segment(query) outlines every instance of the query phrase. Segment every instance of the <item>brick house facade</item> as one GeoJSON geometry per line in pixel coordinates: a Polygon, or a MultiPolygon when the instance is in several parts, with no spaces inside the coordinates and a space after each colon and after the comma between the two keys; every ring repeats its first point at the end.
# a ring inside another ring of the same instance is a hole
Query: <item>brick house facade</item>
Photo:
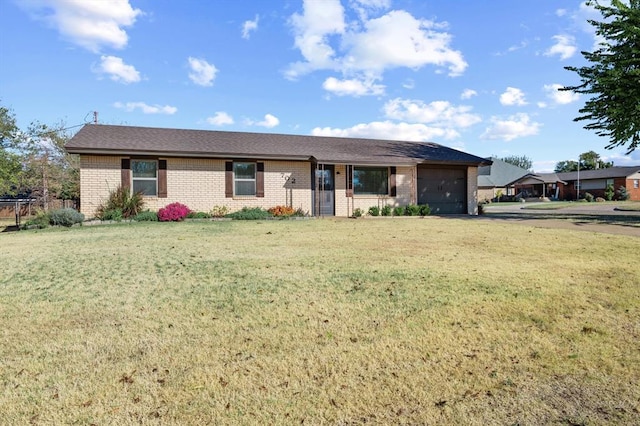
{"type": "Polygon", "coordinates": [[[80,155],[80,172],[81,212],[91,218],[112,190],[121,185],[144,191],[145,208],[157,210],[173,202],[181,202],[194,211],[209,211],[215,206],[226,206],[231,212],[246,207],[268,208],[280,205],[290,206],[316,216],[351,216],[355,209],[367,210],[373,206],[404,206],[410,204],[429,203],[435,213],[477,214],[477,170],[479,165],[489,163],[485,159],[432,143],[249,133],[150,128],[90,124],[83,127],[66,145],[67,152],[80,155]]]}

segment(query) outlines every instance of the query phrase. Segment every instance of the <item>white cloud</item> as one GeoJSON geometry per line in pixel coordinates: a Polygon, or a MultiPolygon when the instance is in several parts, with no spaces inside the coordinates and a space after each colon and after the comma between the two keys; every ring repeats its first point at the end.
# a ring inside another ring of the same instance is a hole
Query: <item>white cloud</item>
{"type": "Polygon", "coordinates": [[[291,64],[285,74],[289,78],[294,79],[315,69],[333,69],[335,52],[329,44],[328,36],[335,34],[341,34],[345,31],[344,10],[339,0],[326,0],[322,2],[307,0],[303,2],[303,14],[293,14],[290,20],[295,35],[294,44],[300,51],[306,62],[298,62],[291,64]]]}
{"type": "Polygon", "coordinates": [[[245,120],[245,124],[249,125],[262,126],[260,127],[272,128],[277,126],[280,122],[278,118],[271,114],[267,114],[264,116],[264,120],[257,122],[250,120],[249,119],[245,120]]]}
{"type": "Polygon", "coordinates": [[[96,66],[92,67],[93,71],[100,74],[107,74],[111,80],[126,84],[139,82],[141,80],[140,73],[136,70],[134,66],[125,64],[121,57],[109,56],[102,55],[100,63],[96,66]]]}
{"type": "Polygon", "coordinates": [[[488,139],[490,140],[501,139],[505,141],[510,141],[517,138],[539,134],[538,133],[541,124],[536,122],[532,122],[529,116],[523,113],[519,113],[512,116],[505,120],[495,117],[491,117],[491,124],[480,137],[482,139],[488,139]]]}
{"type": "Polygon", "coordinates": [[[545,51],[544,55],[547,56],[559,55],[561,60],[571,58],[575,54],[577,50],[575,37],[568,35],[556,35],[551,37],[557,42],[546,51],[545,51]]]}
{"type": "Polygon", "coordinates": [[[507,87],[506,91],[500,95],[500,104],[507,106],[522,106],[527,104],[524,93],[520,89],[512,87],[507,87]]]}
{"type": "Polygon", "coordinates": [[[242,32],[242,38],[246,39],[250,39],[250,34],[252,31],[256,31],[258,28],[259,17],[260,16],[256,15],[254,21],[248,20],[243,23],[242,32]]]}
{"type": "Polygon", "coordinates": [[[470,112],[472,108],[467,106],[454,106],[445,101],[435,101],[428,104],[418,100],[412,100],[396,98],[387,102],[383,108],[386,117],[396,120],[430,124],[440,127],[451,128],[463,128],[471,126],[480,122],[481,118],[477,115],[470,112]]]}
{"type": "Polygon", "coordinates": [[[462,93],[460,97],[461,99],[466,100],[464,99],[469,99],[474,96],[476,96],[478,95],[477,91],[476,91],[472,89],[465,89],[462,93]]]}
{"type": "Polygon", "coordinates": [[[467,66],[461,53],[450,48],[451,40],[451,35],[442,31],[437,31],[443,26],[432,21],[417,19],[407,12],[400,10],[393,10],[381,17],[364,21],[364,30],[360,32],[352,31],[344,35],[342,42],[347,51],[342,61],[341,69],[347,71],[354,70],[379,74],[388,69],[403,67],[418,69],[426,65],[432,65],[449,68],[449,76],[457,76],[462,74],[467,66]]]}
{"type": "Polygon", "coordinates": [[[454,139],[460,136],[455,130],[432,127],[417,123],[412,124],[406,123],[396,123],[389,121],[378,122],[362,123],[349,128],[340,129],[327,127],[323,128],[318,127],[313,129],[311,133],[315,136],[322,136],[345,137],[366,138],[392,140],[419,141],[430,141],[436,138],[454,139]]]}
{"type": "Polygon", "coordinates": [[[207,123],[217,126],[229,125],[234,123],[232,116],[231,116],[225,112],[219,111],[218,111],[213,116],[206,119],[207,123]]]}
{"type": "MultiPolygon", "coordinates": [[[[342,73],[346,80],[362,74],[369,79],[381,79],[383,73],[387,70],[404,66],[416,70],[426,65],[433,65],[448,69],[450,77],[462,74],[467,66],[461,53],[450,47],[452,39],[451,35],[445,31],[446,24],[416,18],[404,10],[393,10],[381,16],[369,19],[367,13],[358,15],[360,20],[345,24],[345,11],[339,0],[327,0],[323,1],[305,0],[302,14],[294,14],[290,20],[295,36],[295,47],[299,49],[304,60],[290,64],[285,73],[286,78],[294,79],[316,70],[333,70],[342,73]]],[[[368,6],[366,11],[378,11],[391,5],[386,1],[359,1],[350,3],[353,8],[368,6]]]]}
{"type": "Polygon", "coordinates": [[[115,102],[113,106],[120,109],[124,109],[126,111],[131,112],[137,109],[141,110],[145,114],[159,114],[172,115],[177,112],[177,108],[172,106],[167,105],[163,106],[159,105],[149,105],[143,102],[126,102],[128,103],[115,102]]]}
{"type": "Polygon", "coordinates": [[[128,35],[123,28],[132,26],[135,22],[137,17],[143,13],[140,9],[135,9],[129,4],[129,0],[92,1],[70,0],[32,0],[28,1],[16,2],[22,7],[32,14],[34,18],[43,20],[56,29],[63,37],[71,42],[95,53],[99,52],[104,47],[123,49],[128,43],[128,35]]]}
{"type": "Polygon", "coordinates": [[[556,104],[563,105],[572,103],[578,101],[580,97],[580,95],[571,91],[562,91],[558,90],[563,87],[565,87],[560,84],[550,84],[548,85],[544,85],[544,90],[549,98],[556,104]]]}
{"type": "Polygon", "coordinates": [[[561,17],[565,16],[567,14],[567,10],[565,9],[557,9],[556,12],[556,16],[561,17]]]}
{"type": "Polygon", "coordinates": [[[206,60],[197,58],[189,57],[188,60],[191,71],[189,74],[189,77],[193,83],[202,86],[212,86],[217,72],[218,71],[213,64],[209,64],[206,60]]]}
{"type": "Polygon", "coordinates": [[[351,79],[339,80],[333,77],[328,77],[323,84],[324,89],[338,96],[343,96],[348,95],[356,97],[370,95],[383,95],[385,90],[385,85],[374,84],[373,80],[363,80],[351,79]]]}
{"type": "Polygon", "coordinates": [[[412,79],[406,79],[404,83],[401,85],[406,89],[411,89],[415,88],[415,81],[412,79]]]}

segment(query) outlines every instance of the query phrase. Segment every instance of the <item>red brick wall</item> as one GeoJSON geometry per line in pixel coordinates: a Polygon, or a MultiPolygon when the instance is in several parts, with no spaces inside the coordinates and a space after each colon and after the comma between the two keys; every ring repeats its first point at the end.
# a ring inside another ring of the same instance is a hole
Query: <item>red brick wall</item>
{"type": "MultiPolygon", "coordinates": [[[[625,183],[625,187],[626,187],[628,192],[630,195],[630,200],[636,201],[640,201],[640,188],[634,188],[634,179],[627,179],[625,183]]],[[[616,179],[616,191],[619,186],[616,179]]]]}

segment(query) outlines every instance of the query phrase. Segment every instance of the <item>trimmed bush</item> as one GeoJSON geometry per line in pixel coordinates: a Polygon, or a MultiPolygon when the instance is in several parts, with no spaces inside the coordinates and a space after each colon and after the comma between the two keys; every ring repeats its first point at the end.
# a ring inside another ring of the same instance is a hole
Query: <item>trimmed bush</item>
{"type": "Polygon", "coordinates": [[[187,206],[182,204],[178,202],[174,202],[162,208],[158,212],[158,219],[161,221],[180,221],[184,220],[191,211],[187,206]]]}
{"type": "Polygon", "coordinates": [[[225,216],[237,220],[261,220],[266,219],[272,217],[272,216],[268,211],[258,207],[251,208],[247,207],[243,207],[242,209],[236,212],[228,214],[225,216]]]}
{"type": "Polygon", "coordinates": [[[618,190],[618,196],[620,200],[625,201],[629,200],[630,196],[630,195],[628,191],[625,186],[620,186],[618,190]]]}
{"type": "Polygon", "coordinates": [[[356,208],[353,212],[353,217],[358,218],[363,216],[364,212],[361,208],[356,208]]]}
{"type": "Polygon", "coordinates": [[[612,201],[615,194],[614,186],[611,184],[608,184],[604,193],[605,199],[608,201],[612,201]]]}
{"type": "Polygon", "coordinates": [[[379,216],[380,214],[380,208],[377,206],[373,206],[369,208],[368,213],[371,216],[379,216]]]}
{"type": "Polygon", "coordinates": [[[134,220],[139,222],[142,221],[152,221],[156,222],[159,220],[157,212],[147,210],[137,214],[133,219],[134,220]]]}
{"type": "Polygon", "coordinates": [[[123,218],[123,213],[121,209],[120,208],[116,208],[114,209],[108,210],[102,213],[102,217],[100,219],[104,221],[109,220],[120,222],[123,218]]]}
{"type": "Polygon", "coordinates": [[[206,219],[211,218],[211,214],[206,212],[194,212],[192,211],[188,213],[186,217],[192,219],[206,219]]]}
{"type": "Polygon", "coordinates": [[[393,208],[393,216],[404,216],[406,210],[404,206],[398,206],[393,208]]]}
{"type": "Polygon", "coordinates": [[[49,213],[48,213],[43,210],[37,210],[35,217],[28,220],[22,225],[23,230],[34,226],[39,229],[43,229],[48,227],[50,223],[50,217],[49,213]]]}
{"type": "Polygon", "coordinates": [[[594,195],[588,192],[587,191],[584,195],[584,199],[588,202],[593,202],[595,198],[594,195]]]}
{"type": "Polygon", "coordinates": [[[428,204],[423,204],[425,205],[419,205],[419,212],[420,216],[426,216],[430,214],[431,212],[431,210],[428,204]]]}
{"type": "Polygon", "coordinates": [[[387,205],[383,206],[380,212],[382,216],[391,216],[392,212],[392,208],[390,205],[387,205]]]}
{"type": "Polygon", "coordinates": [[[50,220],[50,224],[54,225],[70,227],[77,223],[82,223],[84,220],[84,215],[75,210],[71,208],[55,209],[49,213],[50,220]]]}
{"type": "Polygon", "coordinates": [[[408,206],[407,204],[405,211],[405,215],[410,216],[419,216],[420,214],[420,206],[413,204],[409,204],[408,206]]]}

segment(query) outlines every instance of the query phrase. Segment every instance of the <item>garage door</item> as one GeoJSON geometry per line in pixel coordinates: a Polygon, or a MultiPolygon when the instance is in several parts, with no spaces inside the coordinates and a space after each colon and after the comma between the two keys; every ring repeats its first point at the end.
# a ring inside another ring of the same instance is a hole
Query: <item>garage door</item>
{"type": "Polygon", "coordinates": [[[431,208],[432,214],[466,214],[466,169],[418,168],[418,204],[428,204],[431,208]]]}

